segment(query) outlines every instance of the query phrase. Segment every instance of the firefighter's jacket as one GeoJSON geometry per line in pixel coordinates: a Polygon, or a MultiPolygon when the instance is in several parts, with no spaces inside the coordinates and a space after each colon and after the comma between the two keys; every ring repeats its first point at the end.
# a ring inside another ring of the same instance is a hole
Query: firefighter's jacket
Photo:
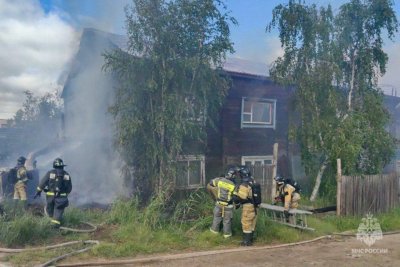
{"type": "Polygon", "coordinates": [[[281,199],[284,205],[284,209],[287,210],[289,210],[289,208],[297,208],[298,203],[297,205],[298,200],[300,200],[300,196],[299,194],[293,186],[289,184],[285,184],[281,186],[279,186],[277,194],[281,199]]]}
{"type": "Polygon", "coordinates": [[[232,199],[233,193],[235,189],[235,185],[233,181],[224,177],[217,177],[210,181],[210,186],[216,188],[216,199],[217,203],[223,206],[226,206],[234,204],[233,203],[232,199]]]}
{"type": "Polygon", "coordinates": [[[252,189],[250,184],[248,183],[241,183],[235,192],[235,194],[238,198],[241,205],[242,204],[253,203],[252,194],[252,189]]]}
{"type": "Polygon", "coordinates": [[[26,170],[25,166],[21,165],[17,165],[16,167],[17,171],[16,174],[17,172],[17,183],[20,182],[24,183],[25,184],[27,183],[29,178],[27,172],[27,168],[26,170]]]}
{"type": "Polygon", "coordinates": [[[46,173],[46,174],[41,180],[37,189],[39,191],[45,191],[47,196],[61,196],[66,197],[72,190],[72,185],[71,178],[69,174],[69,173],[62,169],[53,169],[46,173]]]}

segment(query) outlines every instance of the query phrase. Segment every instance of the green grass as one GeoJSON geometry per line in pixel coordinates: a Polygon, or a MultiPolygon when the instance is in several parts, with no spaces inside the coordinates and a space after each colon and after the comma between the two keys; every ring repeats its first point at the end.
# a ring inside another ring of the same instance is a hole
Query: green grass
{"type": "MultiPolygon", "coordinates": [[[[223,238],[222,234],[216,235],[209,231],[212,219],[213,202],[205,192],[195,191],[183,201],[175,203],[162,196],[156,198],[146,207],[140,207],[137,199],[118,199],[107,211],[89,210],[82,210],[68,206],[65,213],[64,224],[70,227],[79,227],[82,220],[102,225],[97,232],[84,234],[53,231],[49,226],[47,218],[34,217],[28,214],[18,217],[1,219],[0,230],[0,242],[5,246],[46,245],[74,240],[98,239],[100,244],[84,255],[79,257],[101,257],[107,258],[130,257],[147,254],[168,252],[175,253],[186,251],[216,249],[220,248],[237,247],[242,238],[242,233],[240,220],[241,214],[241,209],[235,210],[232,225],[233,236],[227,239],[223,238]]],[[[317,231],[303,231],[278,224],[270,220],[266,211],[259,209],[255,236],[257,245],[267,245],[296,242],[314,238],[319,236],[347,231],[356,232],[358,227],[361,222],[362,216],[354,216],[338,217],[333,214],[320,214],[308,216],[308,225],[317,231]]],[[[388,213],[376,216],[381,226],[383,231],[400,230],[400,208],[388,213]]],[[[31,257],[38,261],[44,262],[59,252],[39,252],[37,253],[22,253],[8,258],[13,264],[18,265],[31,257]]]]}

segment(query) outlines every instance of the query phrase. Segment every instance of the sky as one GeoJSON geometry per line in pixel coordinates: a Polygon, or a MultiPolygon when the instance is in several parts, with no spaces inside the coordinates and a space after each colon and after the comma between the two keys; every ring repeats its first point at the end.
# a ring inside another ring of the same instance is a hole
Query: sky
{"type": "MultiPolygon", "coordinates": [[[[79,43],[79,37],[83,28],[90,27],[119,34],[125,34],[125,22],[124,7],[132,2],[129,0],[0,0],[0,119],[7,119],[12,118],[17,110],[21,107],[24,100],[23,91],[29,90],[39,97],[48,92],[61,91],[63,86],[70,62],[77,50],[79,43]]],[[[272,10],[276,5],[288,2],[284,0],[227,0],[226,4],[232,15],[238,21],[239,25],[231,28],[231,36],[236,52],[230,56],[270,65],[282,53],[277,31],[265,32],[266,25],[271,21],[272,10]]],[[[397,73],[397,68],[400,64],[400,39],[398,35],[393,43],[389,41],[385,43],[385,50],[389,55],[389,61],[386,75],[381,79],[380,83],[389,93],[394,87],[400,97],[400,77],[397,73]]],[[[306,0],[306,3],[314,3],[320,6],[332,5],[335,11],[345,0],[306,0]]],[[[394,0],[394,7],[400,21],[400,0],[394,0]]]]}

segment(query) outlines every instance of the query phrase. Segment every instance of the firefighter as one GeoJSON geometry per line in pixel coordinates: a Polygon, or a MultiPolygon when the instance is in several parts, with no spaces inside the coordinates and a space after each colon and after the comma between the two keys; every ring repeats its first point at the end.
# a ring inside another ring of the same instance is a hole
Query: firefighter
{"type": "Polygon", "coordinates": [[[26,191],[27,183],[29,179],[27,172],[27,170],[24,165],[26,161],[26,157],[20,156],[17,160],[17,164],[15,168],[15,173],[16,177],[14,187],[14,192],[13,199],[17,201],[18,200],[19,200],[23,203],[24,207],[26,207],[27,195],[26,191]]]}
{"type": "Polygon", "coordinates": [[[237,167],[230,167],[226,173],[225,177],[219,177],[212,179],[208,185],[208,190],[215,192],[215,197],[216,203],[213,212],[213,221],[209,231],[218,235],[221,222],[222,220],[223,226],[223,234],[224,238],[232,237],[232,231],[231,226],[234,206],[233,205],[233,193],[235,189],[235,184],[234,180],[237,173],[238,169],[237,167]]]}
{"type": "Polygon", "coordinates": [[[37,192],[35,198],[39,196],[43,190],[46,194],[46,212],[49,217],[53,219],[51,221],[56,228],[60,226],[62,217],[65,209],[69,204],[68,195],[72,189],[72,185],[71,178],[68,172],[64,170],[65,165],[62,159],[56,158],[53,163],[53,169],[47,172],[45,176],[41,180],[37,188],[37,192]]]}
{"type": "Polygon", "coordinates": [[[286,222],[290,223],[290,218],[289,209],[297,209],[299,204],[299,200],[301,199],[300,193],[301,189],[297,182],[296,182],[291,179],[285,179],[280,176],[275,177],[276,185],[276,195],[274,204],[283,203],[284,210],[284,214],[286,222]]]}
{"type": "Polygon", "coordinates": [[[245,166],[241,166],[239,172],[241,179],[240,184],[235,191],[234,201],[242,206],[242,213],[241,220],[243,235],[243,240],[241,243],[242,246],[250,246],[253,244],[253,240],[256,223],[256,207],[253,203],[253,195],[252,186],[255,182],[251,174],[249,169],[245,166]]]}

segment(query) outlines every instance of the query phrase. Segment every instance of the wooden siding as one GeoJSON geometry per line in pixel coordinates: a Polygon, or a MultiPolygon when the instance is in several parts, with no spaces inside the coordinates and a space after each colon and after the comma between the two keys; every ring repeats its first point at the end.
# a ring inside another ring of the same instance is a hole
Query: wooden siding
{"type": "Polygon", "coordinates": [[[287,139],[288,133],[288,103],[290,91],[286,88],[277,85],[268,79],[260,77],[259,78],[238,76],[232,75],[233,84],[229,92],[222,110],[221,131],[222,129],[222,150],[224,161],[228,161],[229,157],[234,158],[239,158],[245,156],[272,155],[273,147],[273,143],[278,143],[280,148],[286,148],[288,143],[287,139]],[[272,99],[276,100],[276,123],[275,128],[241,128],[242,97],[263,98],[272,99]]]}
{"type": "Polygon", "coordinates": [[[378,214],[379,213],[387,212],[396,207],[399,201],[399,178],[393,173],[388,175],[377,175],[355,176],[342,176],[338,186],[339,187],[338,194],[340,200],[338,208],[338,214],[343,215],[364,215],[368,213],[378,214]]]}

